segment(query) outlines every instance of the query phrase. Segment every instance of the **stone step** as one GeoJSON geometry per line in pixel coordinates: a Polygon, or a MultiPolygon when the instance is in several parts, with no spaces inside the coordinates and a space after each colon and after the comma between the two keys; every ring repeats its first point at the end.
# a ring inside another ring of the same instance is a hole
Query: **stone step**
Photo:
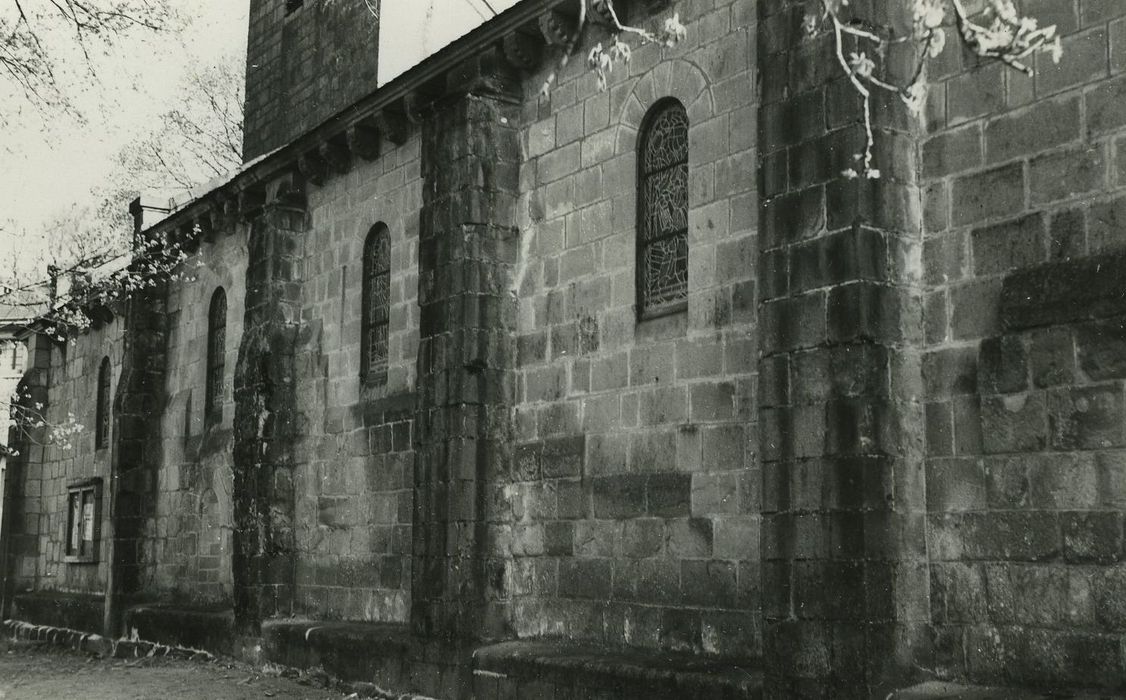
{"type": "Polygon", "coordinates": [[[969,685],[945,682],[931,681],[914,686],[893,693],[888,700],[1064,700],[1123,700],[1126,695],[1102,691],[1072,691],[1021,689],[1001,687],[969,685]]]}

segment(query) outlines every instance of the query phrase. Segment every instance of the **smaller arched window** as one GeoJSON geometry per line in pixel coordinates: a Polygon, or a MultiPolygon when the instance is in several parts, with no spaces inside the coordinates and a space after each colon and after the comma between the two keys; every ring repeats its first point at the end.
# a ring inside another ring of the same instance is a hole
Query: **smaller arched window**
{"type": "Polygon", "coordinates": [[[644,121],[638,145],[637,295],[638,316],[641,320],[685,309],[688,286],[688,117],[682,104],[674,99],[666,99],[658,102],[649,112],[644,121]]]}
{"type": "Polygon", "coordinates": [[[225,340],[227,304],[224,290],[220,287],[214,291],[210,304],[208,318],[207,352],[206,365],[205,418],[210,422],[216,422],[222,419],[222,411],[225,363],[225,340]]]}
{"type": "Polygon", "coordinates": [[[111,413],[111,366],[109,358],[105,356],[101,363],[97,380],[95,430],[95,449],[103,449],[109,446],[110,427],[112,418],[111,413]]]}
{"type": "Polygon", "coordinates": [[[366,384],[380,384],[386,381],[388,361],[388,342],[390,295],[390,232],[384,224],[380,223],[372,227],[365,242],[363,257],[361,345],[361,379],[366,384]]]}

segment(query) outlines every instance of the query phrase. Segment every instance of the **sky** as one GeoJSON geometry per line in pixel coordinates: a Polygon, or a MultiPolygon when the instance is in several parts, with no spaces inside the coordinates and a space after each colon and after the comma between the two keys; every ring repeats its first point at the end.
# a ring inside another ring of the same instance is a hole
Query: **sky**
{"type": "MultiPolygon", "coordinates": [[[[117,41],[104,55],[94,55],[94,75],[78,70],[66,77],[68,93],[85,119],[81,123],[66,115],[25,109],[13,119],[8,104],[9,126],[0,131],[0,223],[9,222],[0,233],[0,260],[35,249],[42,226],[73,207],[94,203],[91,191],[109,177],[116,153],[133,137],[143,133],[156,116],[172,108],[188,67],[206,64],[228,51],[245,57],[249,0],[177,0],[188,25],[181,35],[142,35],[117,41]]],[[[382,0],[380,36],[380,82],[387,82],[428,55],[520,0],[382,0]]],[[[80,65],[81,55],[74,55],[75,65],[80,65]]],[[[337,2],[358,2],[363,0],[333,0],[337,2]]]]}

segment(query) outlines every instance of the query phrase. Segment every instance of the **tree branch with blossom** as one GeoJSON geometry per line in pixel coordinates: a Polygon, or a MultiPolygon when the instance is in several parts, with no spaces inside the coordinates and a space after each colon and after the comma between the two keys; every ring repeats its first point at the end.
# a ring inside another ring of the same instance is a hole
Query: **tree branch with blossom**
{"type": "Polygon", "coordinates": [[[854,155],[859,167],[846,169],[842,174],[848,177],[880,178],[880,170],[874,166],[874,140],[871,109],[872,89],[885,91],[897,96],[913,115],[920,113],[926,100],[927,90],[924,75],[926,61],[939,55],[946,46],[947,28],[953,26],[963,45],[978,57],[998,61],[1029,75],[1034,71],[1024,60],[1037,52],[1045,52],[1058,64],[1063,52],[1055,25],[1040,28],[1036,19],[1020,15],[1012,0],[991,0],[975,22],[960,0],[913,0],[912,36],[894,37],[887,28],[866,26],[858,21],[842,19],[841,10],[849,5],[849,0],[818,0],[818,11],[807,14],[803,22],[804,31],[810,38],[826,28],[832,32],[837,62],[861,98],[866,140],[864,151],[854,155]],[[879,72],[877,61],[882,62],[891,46],[914,40],[918,48],[914,66],[909,78],[900,85],[879,72]],[[857,44],[856,50],[846,52],[846,37],[853,37],[857,44]],[[953,22],[947,21],[948,8],[953,10],[953,22]]]}

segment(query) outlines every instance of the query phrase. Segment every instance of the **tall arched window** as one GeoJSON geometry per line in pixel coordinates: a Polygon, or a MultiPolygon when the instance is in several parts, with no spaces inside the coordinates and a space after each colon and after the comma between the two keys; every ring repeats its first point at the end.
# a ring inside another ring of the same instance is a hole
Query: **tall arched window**
{"type": "Polygon", "coordinates": [[[111,366],[109,358],[105,356],[101,363],[97,379],[95,437],[95,449],[102,449],[108,447],[109,441],[111,418],[111,366]]]}
{"type": "Polygon", "coordinates": [[[640,320],[686,309],[688,271],[688,119],[683,104],[671,98],[659,101],[646,116],[641,132],[638,156],[637,307],[640,320]]]}
{"type": "Polygon", "coordinates": [[[361,326],[361,379],[366,384],[379,384],[386,381],[388,358],[388,333],[390,298],[390,232],[384,224],[378,223],[370,230],[365,243],[363,255],[362,321],[361,326]]]}
{"type": "Polygon", "coordinates": [[[224,290],[220,286],[213,294],[209,308],[207,345],[205,418],[209,421],[216,422],[222,419],[222,409],[225,363],[225,340],[227,303],[224,290]]]}

